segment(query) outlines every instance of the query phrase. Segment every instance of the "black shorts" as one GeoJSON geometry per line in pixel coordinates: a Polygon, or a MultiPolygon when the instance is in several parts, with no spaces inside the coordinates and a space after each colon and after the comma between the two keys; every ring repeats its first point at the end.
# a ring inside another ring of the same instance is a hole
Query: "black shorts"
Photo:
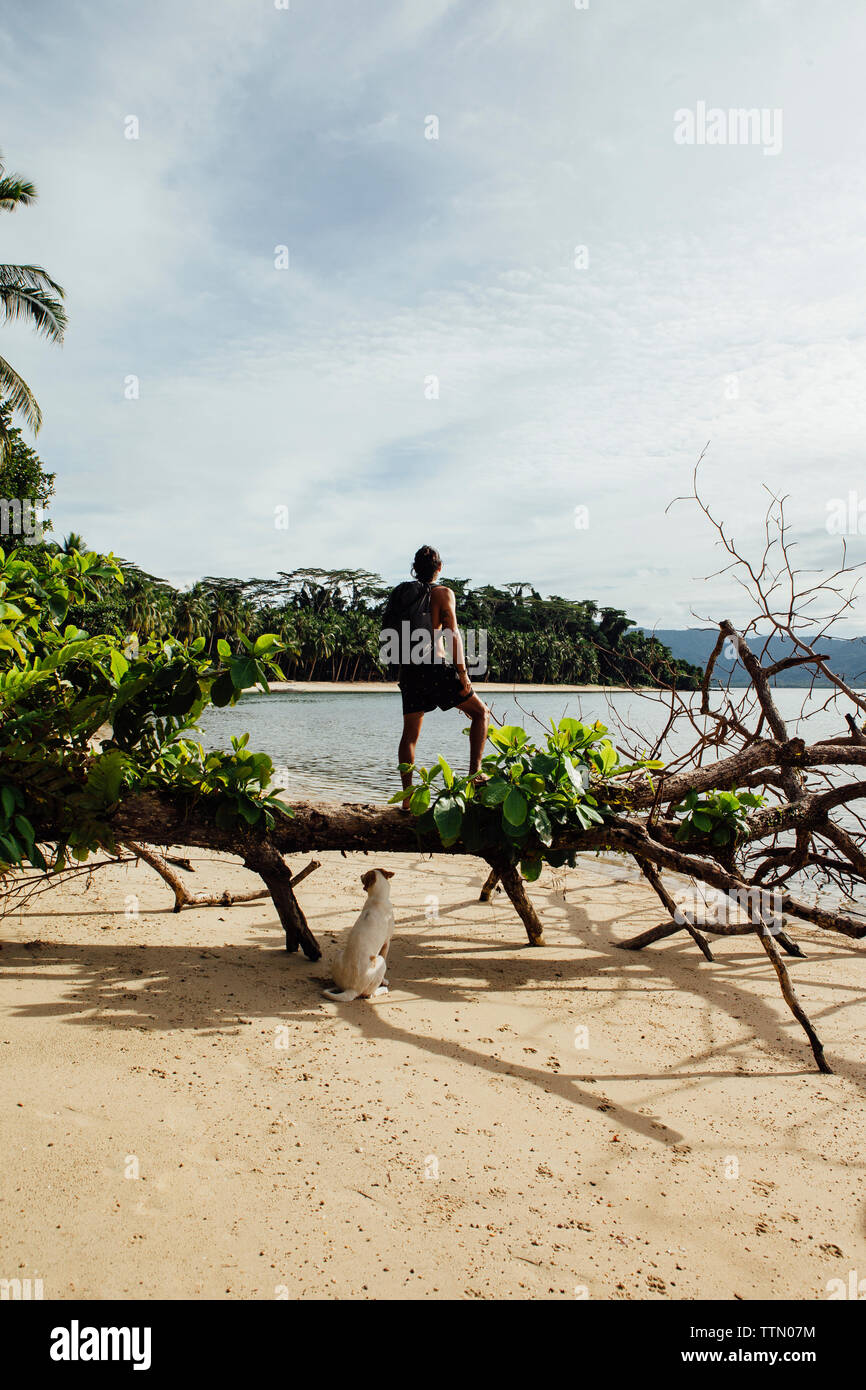
{"type": "Polygon", "coordinates": [[[448,710],[470,698],[472,691],[468,679],[465,683],[453,666],[443,663],[418,663],[420,664],[400,667],[399,681],[404,715],[414,713],[426,713],[436,708],[448,710]]]}

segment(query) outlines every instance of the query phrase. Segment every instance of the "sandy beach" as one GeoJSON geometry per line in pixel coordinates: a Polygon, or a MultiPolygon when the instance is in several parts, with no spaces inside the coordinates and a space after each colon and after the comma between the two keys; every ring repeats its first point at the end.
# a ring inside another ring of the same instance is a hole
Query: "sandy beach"
{"type": "MultiPolygon", "coordinates": [[[[718,942],[713,965],[683,936],[633,955],[614,943],[660,919],[656,901],[618,866],[589,858],[555,884],[548,873],[529,890],[546,923],[547,946],[531,950],[506,899],[476,902],[483,873],[473,859],[384,855],[375,861],[392,869],[398,927],[391,955],[391,994],[373,1004],[338,1005],[322,998],[329,954],[363,901],[359,876],[374,859],[334,854],[297,891],[327,957],[317,964],[286,954],[271,901],[171,913],[171,893],[144,865],[111,868],[45,895],[3,920],[2,1276],[42,1279],[45,1298],[363,1298],[824,1299],[831,1280],[866,1276],[862,1174],[866,1144],[866,957],[862,949],[799,924],[793,928],[808,957],[790,964],[838,1074],[820,1076],[757,943],[742,937],[718,942]]],[[[259,884],[233,861],[207,857],[189,880],[198,890],[251,889],[259,884]]]]}

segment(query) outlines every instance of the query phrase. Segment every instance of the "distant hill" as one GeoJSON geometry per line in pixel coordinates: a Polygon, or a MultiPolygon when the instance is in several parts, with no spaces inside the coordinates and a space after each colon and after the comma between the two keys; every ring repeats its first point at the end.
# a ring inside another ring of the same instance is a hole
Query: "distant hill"
{"type": "MultiPolygon", "coordinates": [[[[846,683],[857,687],[866,685],[866,637],[847,639],[824,639],[814,649],[828,656],[828,664],[846,683]]],[[[653,634],[671,650],[675,658],[683,659],[704,669],[717,639],[718,629],[696,629],[682,630],[656,629],[653,634]]],[[[717,661],[713,675],[723,684],[733,672],[731,682],[735,687],[748,685],[748,678],[739,661],[726,658],[722,655],[717,661]]],[[[804,668],[794,668],[779,674],[772,682],[778,686],[795,687],[808,683],[808,678],[804,679],[804,668]]],[[[779,660],[793,654],[793,648],[786,638],[772,638],[769,650],[772,660],[779,660]]],[[[753,639],[749,643],[750,648],[757,652],[763,644],[753,639]]],[[[817,683],[825,685],[829,683],[822,676],[817,683]]],[[[652,630],[643,628],[648,633],[652,630]]]]}

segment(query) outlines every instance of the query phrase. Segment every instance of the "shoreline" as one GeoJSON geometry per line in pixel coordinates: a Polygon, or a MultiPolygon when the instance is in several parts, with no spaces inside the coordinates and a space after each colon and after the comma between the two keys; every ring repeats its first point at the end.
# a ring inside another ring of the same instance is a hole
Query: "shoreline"
{"type": "MultiPolygon", "coordinates": [[[[480,693],[499,694],[533,694],[560,693],[564,694],[635,693],[654,689],[654,687],[642,687],[591,685],[489,682],[473,682],[473,689],[480,693]]],[[[380,682],[364,681],[353,682],[339,681],[277,681],[268,683],[270,693],[381,693],[396,694],[400,692],[397,682],[384,681],[380,682]]],[[[244,693],[262,692],[258,686],[247,688],[244,693]]]]}

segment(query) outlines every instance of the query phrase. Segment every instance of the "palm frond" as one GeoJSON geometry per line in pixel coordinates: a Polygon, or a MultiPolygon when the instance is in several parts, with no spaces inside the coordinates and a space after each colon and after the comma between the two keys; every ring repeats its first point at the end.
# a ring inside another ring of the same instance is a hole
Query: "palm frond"
{"type": "Polygon", "coordinates": [[[67,324],[66,314],[60,301],[65,291],[39,266],[30,266],[0,265],[0,308],[7,320],[25,319],[40,333],[55,341],[61,340],[67,324]]]}
{"type": "Polygon", "coordinates": [[[6,360],[0,356],[0,393],[14,412],[20,413],[36,434],[42,422],[41,411],[33,393],[27,384],[6,360]]]}
{"type": "Polygon", "coordinates": [[[16,206],[29,206],[34,202],[37,196],[35,187],[30,181],[22,179],[15,175],[1,175],[0,180],[0,209],[9,211],[14,210],[16,206]]]}
{"type": "MultiPolygon", "coordinates": [[[[55,341],[61,341],[68,322],[62,302],[65,291],[41,266],[1,264],[0,269],[0,313],[5,320],[24,319],[40,333],[55,341]]],[[[39,430],[42,418],[38,402],[26,382],[4,358],[0,357],[0,397],[13,413],[20,414],[35,434],[39,430]]],[[[2,153],[0,151],[0,210],[12,210],[19,205],[29,206],[37,196],[33,183],[5,171],[2,153]]],[[[7,425],[0,418],[0,458],[5,458],[8,449],[9,435],[7,425]]]]}
{"type": "Polygon", "coordinates": [[[0,285],[20,285],[27,288],[52,292],[62,299],[65,293],[62,286],[52,279],[42,267],[35,265],[28,265],[0,264],[0,285]]]}

